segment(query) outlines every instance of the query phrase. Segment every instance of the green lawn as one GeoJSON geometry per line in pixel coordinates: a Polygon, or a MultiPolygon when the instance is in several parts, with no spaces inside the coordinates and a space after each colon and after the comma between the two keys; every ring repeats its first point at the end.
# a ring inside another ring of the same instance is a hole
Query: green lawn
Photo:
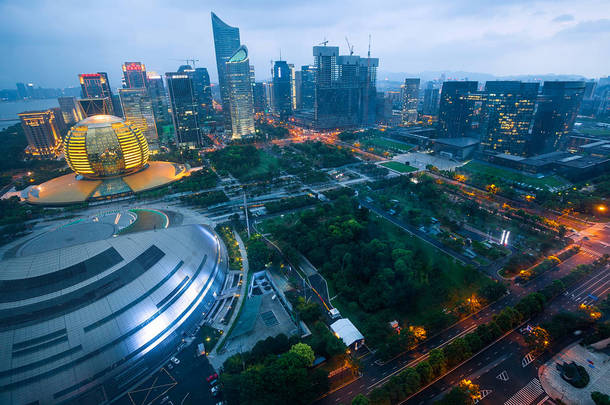
{"type": "Polygon", "coordinates": [[[415,146],[408,144],[399,142],[384,138],[378,137],[379,138],[374,138],[363,141],[362,143],[368,146],[369,145],[374,146],[388,150],[393,151],[407,152],[415,146]]]}
{"type": "Polygon", "coordinates": [[[513,182],[523,183],[533,187],[546,188],[555,188],[569,185],[569,183],[561,178],[555,175],[542,178],[531,177],[521,173],[475,161],[471,161],[459,170],[468,173],[476,173],[489,176],[493,176],[506,181],[513,182]]]}
{"type": "Polygon", "coordinates": [[[263,150],[259,150],[260,156],[260,163],[249,172],[245,177],[247,179],[257,179],[262,176],[266,175],[270,171],[279,168],[279,163],[277,158],[263,150]]]}
{"type": "Polygon", "coordinates": [[[407,173],[412,172],[418,170],[418,169],[408,165],[395,161],[391,161],[383,163],[380,165],[383,166],[389,169],[402,173],[407,173]]]}

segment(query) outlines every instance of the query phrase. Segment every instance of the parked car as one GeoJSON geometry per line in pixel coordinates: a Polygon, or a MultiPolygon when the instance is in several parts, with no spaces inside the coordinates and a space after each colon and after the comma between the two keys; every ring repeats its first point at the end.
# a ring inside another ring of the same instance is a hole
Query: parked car
{"type": "Polygon", "coordinates": [[[218,395],[220,392],[220,388],[217,384],[216,386],[212,387],[210,391],[213,396],[218,396],[218,395]]]}
{"type": "Polygon", "coordinates": [[[218,379],[218,374],[216,373],[214,373],[212,374],[205,379],[207,380],[205,381],[210,382],[214,380],[218,379]]]}
{"type": "Polygon", "coordinates": [[[170,360],[172,362],[177,365],[180,364],[180,360],[175,357],[171,357],[170,360]]]}

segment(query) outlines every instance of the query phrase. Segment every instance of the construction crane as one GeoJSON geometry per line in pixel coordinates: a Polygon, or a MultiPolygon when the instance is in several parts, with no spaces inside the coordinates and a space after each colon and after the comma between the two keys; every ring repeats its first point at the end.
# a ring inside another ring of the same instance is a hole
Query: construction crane
{"type": "Polygon", "coordinates": [[[354,51],[352,50],[354,49],[353,45],[350,45],[349,41],[346,35],[345,39],[347,43],[347,46],[349,51],[349,55],[352,56],[354,51]]]}
{"type": "Polygon", "coordinates": [[[317,45],[321,45],[326,46],[329,41],[325,38],[323,39],[325,40],[320,43],[317,45]]]}
{"type": "Polygon", "coordinates": [[[171,59],[177,61],[185,62],[186,65],[190,65],[194,68],[195,67],[195,63],[199,61],[199,59],[191,58],[187,58],[183,59],[171,59]],[[192,62],[192,64],[188,63],[191,62],[192,62]]]}
{"type": "Polygon", "coordinates": [[[371,78],[370,71],[370,61],[371,35],[369,34],[368,50],[367,55],[367,61],[366,80],[366,84],[367,88],[364,94],[364,115],[363,119],[368,126],[369,123],[369,114],[368,110],[369,106],[369,94],[371,86],[370,85],[371,78]]]}

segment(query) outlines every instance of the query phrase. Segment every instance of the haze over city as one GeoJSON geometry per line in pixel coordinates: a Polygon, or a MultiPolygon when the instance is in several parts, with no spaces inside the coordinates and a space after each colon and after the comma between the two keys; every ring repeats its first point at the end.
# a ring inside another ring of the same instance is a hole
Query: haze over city
{"type": "MultiPolygon", "coordinates": [[[[79,71],[107,71],[115,84],[119,78],[114,66],[128,59],[145,60],[152,71],[170,71],[182,59],[196,57],[200,66],[212,66],[214,58],[212,34],[209,24],[209,10],[214,9],[228,24],[239,25],[245,42],[250,49],[258,80],[267,79],[270,69],[269,60],[278,59],[281,50],[283,58],[299,65],[311,62],[311,46],[326,39],[345,50],[346,35],[357,53],[365,55],[370,33],[372,53],[382,59],[381,72],[465,71],[504,76],[524,74],[572,74],[592,78],[604,75],[610,50],[610,4],[604,0],[560,1],[482,1],[478,0],[440,1],[392,1],[372,3],[368,1],[315,1],[303,2],[261,1],[184,1],[180,2],[134,1],[83,2],[37,0],[25,2],[0,1],[0,52],[5,62],[0,65],[0,86],[7,86],[16,81],[32,81],[44,87],[67,87],[79,71]]],[[[211,71],[212,80],[217,81],[216,72],[211,71]]]]}

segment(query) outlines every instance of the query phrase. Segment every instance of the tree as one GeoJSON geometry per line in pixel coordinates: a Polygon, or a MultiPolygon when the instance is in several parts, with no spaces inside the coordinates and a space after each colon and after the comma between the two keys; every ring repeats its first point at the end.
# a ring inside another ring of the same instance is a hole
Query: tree
{"type": "Polygon", "coordinates": [[[595,391],[591,393],[591,397],[593,401],[594,401],[596,405],[610,405],[610,397],[607,395],[597,391],[595,391]]]}
{"type": "Polygon", "coordinates": [[[447,362],[445,355],[442,349],[434,349],[429,352],[429,356],[428,361],[430,365],[433,372],[433,376],[437,377],[442,375],[446,372],[447,362]]]}
{"type": "Polygon", "coordinates": [[[537,327],[533,328],[532,331],[525,335],[525,340],[528,345],[533,351],[540,352],[544,351],[550,343],[550,337],[547,331],[538,325],[537,327]]]}
{"type": "Polygon", "coordinates": [[[369,405],[370,403],[369,399],[365,396],[363,394],[359,394],[355,397],[354,397],[351,404],[354,405],[369,405]]]}
{"type": "Polygon", "coordinates": [[[312,349],[309,345],[302,343],[297,343],[291,347],[289,353],[293,353],[297,355],[304,363],[308,367],[310,367],[315,359],[314,353],[312,349]]]}
{"type": "Polygon", "coordinates": [[[471,352],[470,348],[465,339],[461,338],[455,338],[451,343],[444,347],[443,351],[447,359],[448,365],[453,366],[459,364],[463,360],[471,356],[471,352]]]}
{"type": "Polygon", "coordinates": [[[427,383],[431,381],[433,376],[433,371],[431,366],[429,362],[427,361],[423,361],[416,365],[416,370],[418,373],[420,377],[421,381],[421,383],[427,383]]]}

